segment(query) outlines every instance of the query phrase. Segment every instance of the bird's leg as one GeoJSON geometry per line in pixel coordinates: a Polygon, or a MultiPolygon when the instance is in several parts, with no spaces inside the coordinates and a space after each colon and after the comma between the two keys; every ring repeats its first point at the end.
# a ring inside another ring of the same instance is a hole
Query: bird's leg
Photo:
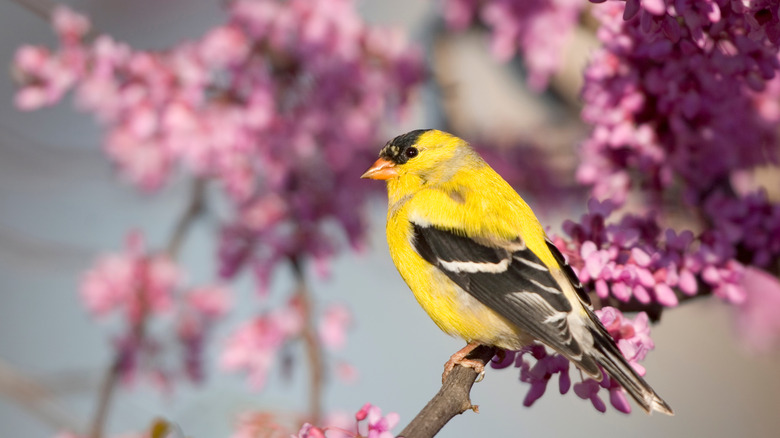
{"type": "Polygon", "coordinates": [[[472,351],[481,344],[477,342],[471,342],[450,357],[450,358],[445,364],[442,376],[442,383],[443,383],[456,364],[468,368],[472,368],[479,374],[476,381],[477,382],[481,381],[484,377],[484,365],[481,361],[475,360],[465,359],[472,351]]]}

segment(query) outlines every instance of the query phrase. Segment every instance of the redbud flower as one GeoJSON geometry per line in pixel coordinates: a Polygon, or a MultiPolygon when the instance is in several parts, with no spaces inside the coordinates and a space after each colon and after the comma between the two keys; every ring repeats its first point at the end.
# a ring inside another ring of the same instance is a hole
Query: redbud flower
{"type": "Polygon", "coordinates": [[[248,372],[250,385],[257,391],[264,386],[269,371],[274,362],[280,348],[290,339],[299,335],[303,327],[303,316],[297,301],[293,299],[288,302],[286,306],[274,309],[243,324],[231,335],[220,358],[221,366],[225,369],[231,371],[241,370],[248,372]]]}
{"type": "Polygon", "coordinates": [[[346,342],[346,330],[351,321],[351,315],[348,309],[342,305],[331,305],[325,311],[319,326],[319,331],[320,337],[324,345],[335,350],[343,348],[346,342]]]}
{"type": "MultiPolygon", "coordinates": [[[[604,412],[607,408],[599,394],[602,387],[610,392],[610,402],[618,410],[626,413],[630,412],[630,406],[621,387],[606,375],[600,383],[590,378],[586,378],[580,382],[572,385],[569,372],[571,365],[568,359],[556,353],[549,352],[543,345],[535,344],[516,352],[508,352],[503,361],[491,360],[491,367],[501,369],[513,363],[516,368],[520,368],[520,380],[531,385],[524,400],[524,406],[530,406],[545,393],[547,385],[554,375],[558,373],[559,391],[563,395],[572,388],[579,397],[590,401],[597,410],[604,412]],[[534,358],[534,362],[526,358],[527,354],[534,358]]],[[[643,360],[648,352],[655,347],[650,335],[649,322],[646,314],[641,311],[633,321],[624,317],[620,311],[611,307],[605,307],[595,312],[608,331],[613,337],[624,356],[640,375],[644,375],[644,369],[638,362],[643,360]]]]}

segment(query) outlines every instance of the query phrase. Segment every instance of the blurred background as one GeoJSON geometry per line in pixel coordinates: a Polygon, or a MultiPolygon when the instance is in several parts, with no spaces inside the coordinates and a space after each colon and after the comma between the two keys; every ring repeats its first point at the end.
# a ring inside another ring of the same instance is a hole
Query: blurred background
{"type": "MultiPolygon", "coordinates": [[[[142,229],[150,245],[162,245],[187,201],[189,183],[177,177],[155,195],[145,195],[116,179],[114,170],[100,149],[101,133],[91,118],[65,104],[34,112],[19,112],[13,105],[16,86],[8,73],[0,81],[0,343],[0,437],[48,437],[67,425],[82,431],[93,414],[101,380],[112,357],[109,334],[117,327],[90,319],[76,296],[81,276],[98,255],[121,247],[127,229],[142,229]]],[[[598,411],[572,393],[559,396],[554,385],[531,409],[521,406],[527,387],[518,383],[516,370],[491,371],[472,391],[472,402],[481,406],[479,415],[469,412],[452,420],[438,436],[690,436],[771,437],[780,429],[780,353],[748,354],[734,333],[730,308],[715,299],[701,299],[664,313],[662,322],[651,330],[657,347],[644,362],[649,382],[675,409],[676,417],[598,411]]],[[[443,35],[436,2],[362,0],[357,5],[366,21],[401,27],[424,48],[426,60],[439,75],[439,86],[426,85],[414,97],[413,109],[402,125],[388,128],[387,138],[420,127],[446,127],[461,137],[475,140],[496,132],[508,132],[505,142],[543,143],[567,184],[573,183],[576,142],[586,130],[579,120],[577,103],[578,77],[595,42],[592,36],[580,35],[569,49],[566,68],[553,79],[553,91],[538,95],[526,89],[522,66],[516,62],[498,63],[486,51],[486,36],[478,31],[443,35]]],[[[367,401],[401,416],[400,430],[439,389],[442,363],[463,343],[440,332],[415,301],[390,261],[384,236],[385,199],[381,195],[368,205],[371,228],[368,250],[361,254],[342,252],[334,261],[331,279],[311,284],[319,304],[346,302],[354,317],[346,348],[337,355],[357,368],[359,375],[354,385],[329,378],[324,397],[325,410],[353,413],[367,401]]],[[[156,416],[177,423],[188,437],[227,437],[233,432],[237,416],[252,409],[292,413],[306,408],[305,370],[298,366],[288,379],[275,368],[264,391],[250,392],[243,376],[221,372],[216,359],[228,333],[257,309],[251,279],[242,276],[235,284],[235,305],[230,317],[218,326],[206,353],[207,379],[202,385],[180,384],[167,394],[143,382],[119,389],[108,417],[107,431],[112,435],[145,429],[156,416]]],[[[66,2],[90,17],[96,28],[141,49],[165,48],[185,39],[194,39],[225,18],[218,0],[159,0],[66,2]]],[[[0,1],[0,60],[8,67],[17,48],[24,44],[54,45],[55,39],[47,21],[11,0],[0,1]]],[[[180,255],[192,281],[210,281],[214,276],[214,233],[219,224],[209,217],[195,225],[180,255]]],[[[543,222],[556,232],[564,219],[578,217],[584,209],[583,199],[569,193],[556,204],[530,198],[543,222]]],[[[292,274],[282,266],[275,274],[269,290],[286,292],[293,287],[292,274]]]]}

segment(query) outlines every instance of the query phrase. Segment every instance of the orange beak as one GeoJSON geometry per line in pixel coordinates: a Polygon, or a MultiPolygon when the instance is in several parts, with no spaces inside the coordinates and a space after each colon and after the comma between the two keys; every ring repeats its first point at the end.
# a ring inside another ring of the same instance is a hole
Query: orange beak
{"type": "Polygon", "coordinates": [[[380,157],[360,178],[364,178],[378,180],[387,180],[398,176],[398,174],[395,163],[380,157]]]}

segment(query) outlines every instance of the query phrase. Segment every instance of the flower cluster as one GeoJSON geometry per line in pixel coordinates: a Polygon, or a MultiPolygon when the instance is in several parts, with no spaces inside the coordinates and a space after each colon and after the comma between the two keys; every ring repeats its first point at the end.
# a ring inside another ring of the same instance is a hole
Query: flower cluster
{"type": "Polygon", "coordinates": [[[358,177],[363,167],[375,156],[382,122],[389,115],[402,113],[413,87],[423,79],[423,69],[418,53],[407,46],[402,34],[389,29],[370,27],[359,18],[351,0],[238,0],[226,3],[228,20],[198,39],[161,51],[138,51],[104,34],[89,39],[90,21],[62,6],[53,13],[53,24],[61,45],[54,53],[45,47],[26,46],[19,49],[13,65],[23,85],[15,98],[18,108],[29,110],[56,103],[71,89],[78,107],[95,115],[105,128],[104,150],[129,181],[148,191],[161,187],[178,164],[194,174],[219,180],[235,211],[226,229],[220,254],[223,273],[227,278],[249,263],[261,279],[279,261],[293,255],[325,259],[337,250],[334,234],[323,229],[326,223],[337,224],[354,247],[360,247],[366,227],[359,208],[374,185],[361,184],[358,177]]]}
{"type": "Polygon", "coordinates": [[[735,170],[751,168],[774,156],[775,151],[767,148],[777,144],[776,125],[780,115],[768,101],[777,102],[777,78],[780,32],[776,3],[762,0],[753,2],[713,1],[691,2],[664,0],[643,1],[631,0],[624,6],[619,2],[606,3],[592,8],[601,25],[597,35],[604,46],[593,57],[585,73],[583,120],[593,125],[592,135],[582,144],[582,163],[578,171],[580,181],[594,186],[593,193],[598,199],[611,198],[622,203],[631,185],[656,194],[681,182],[685,199],[693,205],[700,203],[712,187],[722,187],[735,170]]]}
{"type": "Polygon", "coordinates": [[[394,436],[390,431],[398,424],[400,417],[397,413],[391,412],[384,416],[382,415],[382,411],[379,407],[366,403],[355,415],[357,423],[356,428],[360,436],[368,438],[391,438],[394,436]],[[364,428],[365,432],[361,432],[361,422],[365,421],[364,428]]]}
{"type": "Polygon", "coordinates": [[[268,373],[273,364],[280,349],[291,339],[299,336],[303,330],[304,320],[303,311],[299,297],[295,296],[289,300],[285,306],[275,308],[242,324],[229,338],[220,358],[221,366],[228,371],[244,370],[248,373],[250,385],[255,389],[261,389],[265,384],[268,373]]]}
{"type": "MultiPolygon", "coordinates": [[[[78,108],[93,114],[105,129],[104,150],[125,178],[141,189],[155,191],[179,168],[220,185],[231,209],[219,236],[219,276],[229,280],[245,267],[252,268],[261,291],[279,262],[314,260],[318,272],[326,273],[326,260],[337,251],[341,239],[360,249],[366,230],[360,207],[377,186],[360,183],[359,174],[376,155],[383,119],[403,113],[412,90],[424,76],[420,54],[406,44],[403,35],[393,30],[369,26],[357,15],[352,0],[238,0],[225,3],[227,20],[196,39],[159,51],[137,50],[107,35],[95,35],[87,18],[61,5],[54,9],[51,22],[60,44],[56,50],[31,45],[19,48],[13,64],[21,86],[15,98],[18,109],[31,110],[58,103],[70,92],[78,108]]],[[[177,341],[184,349],[184,371],[192,380],[202,379],[201,356],[205,335],[226,309],[228,298],[222,287],[201,288],[174,296],[182,284],[180,270],[167,256],[145,254],[139,243],[133,243],[125,254],[105,257],[85,277],[81,293],[86,306],[95,316],[121,309],[129,322],[127,332],[115,341],[124,375],[130,375],[144,358],[156,358],[163,347],[145,331],[147,316],[173,316],[177,341]]],[[[280,347],[299,335],[304,322],[295,297],[283,308],[268,311],[238,329],[230,338],[221,359],[224,368],[246,370],[254,387],[261,387],[280,347]]],[[[337,349],[343,346],[350,313],[337,305],[325,311],[319,333],[326,346],[337,349]]],[[[344,379],[354,379],[355,371],[345,362],[337,367],[344,379]]],[[[169,374],[157,369],[162,382],[169,374]]]]}
{"type": "MultiPolygon", "coordinates": [[[[269,373],[283,347],[290,342],[301,337],[303,333],[305,315],[300,295],[294,295],[282,306],[274,307],[239,326],[229,337],[220,358],[222,368],[228,371],[245,371],[248,375],[249,383],[255,390],[263,389],[269,373]]],[[[325,347],[335,350],[342,348],[346,342],[346,332],[351,320],[351,314],[344,305],[332,305],[325,309],[318,326],[318,333],[320,340],[325,347]]],[[[336,375],[348,382],[356,379],[356,372],[349,364],[342,361],[336,364],[336,375]]]]}
{"type": "Polygon", "coordinates": [[[145,248],[142,236],[137,232],[132,232],[127,236],[125,252],[101,256],[93,267],[84,274],[81,284],[80,294],[83,304],[94,317],[103,318],[118,314],[127,324],[125,332],[114,339],[114,346],[117,351],[118,365],[123,381],[130,382],[141,368],[150,375],[155,382],[167,389],[172,373],[165,369],[158,361],[165,340],[157,338],[149,333],[147,321],[154,316],[164,319],[173,319],[182,363],[180,374],[193,381],[202,380],[202,348],[213,322],[223,317],[230,308],[230,293],[225,287],[217,285],[202,286],[190,289],[184,288],[183,273],[166,255],[149,253],[145,248]]]}
{"type": "MultiPolygon", "coordinates": [[[[550,352],[542,345],[536,344],[519,351],[507,351],[502,359],[495,357],[490,366],[498,369],[510,367],[520,368],[520,381],[530,384],[530,388],[524,400],[524,406],[530,406],[544,394],[550,381],[554,375],[558,374],[558,389],[561,394],[566,394],[571,388],[582,399],[590,400],[597,410],[604,412],[606,407],[599,394],[601,388],[608,390],[611,403],[619,411],[627,413],[632,410],[621,387],[605,374],[601,382],[588,378],[571,386],[570,363],[564,356],[550,352]]],[[[644,313],[639,313],[633,321],[627,318],[616,308],[606,307],[595,312],[608,331],[613,337],[624,356],[640,375],[644,375],[645,370],[638,362],[643,360],[648,352],[654,348],[654,344],[649,335],[649,325],[648,316],[644,313]]]]}
{"type": "Polygon", "coordinates": [[[683,295],[692,296],[699,293],[699,278],[712,289],[714,294],[730,302],[739,303],[744,299],[745,292],[741,284],[743,265],[735,260],[732,246],[720,237],[720,233],[709,231],[695,238],[691,231],[676,232],[672,229],[661,230],[653,216],[625,215],[620,222],[608,224],[607,219],[615,205],[608,201],[600,203],[592,199],[589,203],[589,212],[583,215],[579,223],[568,221],[564,224],[564,229],[571,237],[570,243],[556,237],[556,244],[569,256],[571,265],[578,271],[580,280],[594,289],[601,300],[613,297],[626,304],[633,299],[645,305],[655,302],[667,307],[677,306],[679,298],[673,289],[679,290],[683,295]]]}
{"type": "MultiPolygon", "coordinates": [[[[578,181],[592,186],[592,197],[609,200],[604,211],[587,213],[578,224],[568,222],[564,229],[573,239],[568,243],[561,241],[579,270],[580,279],[593,287],[600,298],[674,306],[682,297],[711,292],[736,306],[740,313],[749,311],[750,286],[759,275],[749,266],[768,267],[780,257],[780,206],[770,201],[763,191],[740,189],[739,181],[747,172],[776,158],[779,89],[780,21],[775,1],[736,2],[713,0],[694,2],[663,0],[631,0],[594,6],[593,11],[600,24],[598,36],[604,47],[595,54],[585,74],[583,119],[594,126],[591,135],[582,145],[578,181]],[[671,193],[678,206],[697,212],[687,222],[699,232],[663,229],[660,225],[671,193]],[[658,213],[626,216],[606,224],[607,215],[625,202],[632,188],[658,213]]],[[[762,337],[775,339],[780,332],[773,324],[756,324],[767,331],[762,337]]],[[[780,294],[780,288],[772,287],[769,293],[780,294]]]]}
{"type": "MultiPolygon", "coordinates": [[[[649,320],[647,314],[643,312],[639,313],[633,321],[626,318],[616,309],[609,306],[595,312],[609,333],[615,340],[621,352],[635,370],[641,375],[645,375],[645,369],[638,362],[644,360],[648,352],[654,348],[654,343],[650,337],[649,320]]],[[[629,413],[631,409],[622,387],[605,375],[600,383],[590,378],[574,385],[573,389],[580,398],[589,399],[597,410],[604,412],[605,407],[598,395],[600,387],[609,391],[611,404],[621,412],[629,413]]]]}
{"type": "Polygon", "coordinates": [[[383,416],[380,408],[367,402],[355,415],[355,432],[336,427],[316,427],[306,422],[293,438],[325,438],[327,432],[327,436],[331,438],[341,437],[346,438],[392,438],[394,435],[390,432],[397,424],[400,418],[398,414],[393,412],[383,416]]]}
{"type": "Polygon", "coordinates": [[[745,252],[750,257],[745,261],[755,266],[765,268],[780,255],[780,205],[771,202],[764,191],[758,191],[750,192],[738,197],[718,191],[707,197],[703,205],[703,210],[712,221],[712,226],[729,246],[745,252]]]}
{"type": "Polygon", "coordinates": [[[84,305],[94,317],[103,317],[115,312],[121,313],[133,325],[139,325],[148,314],[163,314],[172,310],[174,291],[180,286],[182,273],[166,254],[147,254],[141,233],[132,232],[127,236],[125,252],[100,257],[94,266],[84,274],[80,289],[80,296],[84,305]]]}
{"type": "Polygon", "coordinates": [[[517,53],[521,54],[529,70],[528,84],[537,91],[545,88],[551,75],[555,73],[561,64],[563,56],[563,49],[575,26],[584,7],[583,1],[575,0],[446,0],[444,8],[444,16],[449,27],[459,30],[466,28],[478,19],[491,29],[491,49],[495,57],[500,60],[508,60],[517,53]]]}

